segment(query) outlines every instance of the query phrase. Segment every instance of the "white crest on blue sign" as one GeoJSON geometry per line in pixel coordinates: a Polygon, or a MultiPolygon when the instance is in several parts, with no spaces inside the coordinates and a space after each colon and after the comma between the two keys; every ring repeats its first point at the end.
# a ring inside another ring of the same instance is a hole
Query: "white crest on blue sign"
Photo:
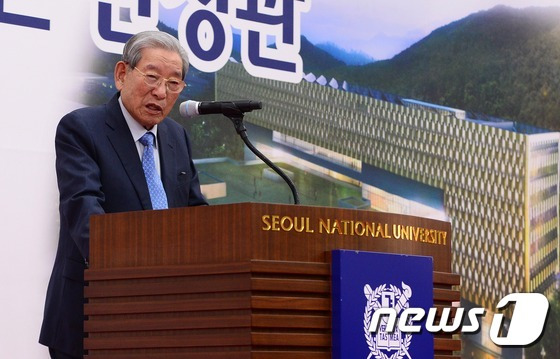
{"type": "Polygon", "coordinates": [[[408,351],[412,338],[411,332],[404,335],[396,328],[391,332],[386,331],[387,318],[382,318],[379,327],[374,337],[369,330],[373,314],[377,310],[381,308],[394,308],[398,316],[402,310],[409,307],[408,301],[412,295],[411,287],[402,282],[402,290],[393,285],[382,284],[373,290],[368,283],[364,287],[364,294],[367,300],[364,313],[364,331],[366,340],[370,353],[366,359],[400,359],[405,357],[412,359],[408,351]]]}

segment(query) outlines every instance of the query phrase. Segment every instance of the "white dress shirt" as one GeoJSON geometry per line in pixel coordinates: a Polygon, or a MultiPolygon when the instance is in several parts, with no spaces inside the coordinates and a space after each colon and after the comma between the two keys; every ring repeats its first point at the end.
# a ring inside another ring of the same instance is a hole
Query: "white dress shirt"
{"type": "Polygon", "coordinates": [[[135,142],[139,157],[141,162],[144,150],[144,145],[138,140],[147,132],[151,132],[155,135],[154,148],[154,156],[156,168],[161,178],[161,172],[159,154],[158,148],[157,131],[157,124],[150,130],[148,131],[133,118],[122,103],[120,96],[118,100],[123,114],[131,133],[135,142]]]}

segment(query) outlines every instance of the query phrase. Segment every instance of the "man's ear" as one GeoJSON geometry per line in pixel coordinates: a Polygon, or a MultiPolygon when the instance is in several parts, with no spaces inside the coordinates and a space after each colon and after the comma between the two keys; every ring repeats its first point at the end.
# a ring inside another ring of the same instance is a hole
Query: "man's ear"
{"type": "Polygon", "coordinates": [[[125,78],[125,76],[127,72],[127,66],[128,66],[125,62],[121,61],[120,61],[116,63],[114,71],[114,79],[116,88],[120,91],[122,88],[124,84],[125,78]]]}

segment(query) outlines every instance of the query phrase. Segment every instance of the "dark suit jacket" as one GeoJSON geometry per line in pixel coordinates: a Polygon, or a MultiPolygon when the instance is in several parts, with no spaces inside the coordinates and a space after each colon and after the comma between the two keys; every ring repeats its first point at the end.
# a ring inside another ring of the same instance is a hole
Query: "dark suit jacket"
{"type": "MultiPolygon", "coordinates": [[[[89,216],[96,214],[152,209],[149,193],[137,149],[118,102],[118,93],[105,105],[80,109],[63,117],[58,126],[55,139],[57,180],[60,194],[60,229],[59,242],[53,270],[47,291],[44,318],[39,341],[45,345],[79,357],[83,356],[83,306],[84,272],[89,254],[89,216]]],[[[201,193],[197,173],[191,158],[190,144],[185,129],[167,117],[158,126],[158,141],[162,179],[170,208],[207,204],[201,193]]]]}

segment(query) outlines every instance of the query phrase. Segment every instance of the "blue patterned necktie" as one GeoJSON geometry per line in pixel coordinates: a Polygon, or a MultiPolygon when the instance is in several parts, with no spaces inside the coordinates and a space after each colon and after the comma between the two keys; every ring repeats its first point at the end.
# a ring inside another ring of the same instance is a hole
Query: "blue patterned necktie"
{"type": "Polygon", "coordinates": [[[142,158],[142,164],[148,187],[153,209],[168,209],[168,204],[167,199],[163,185],[155,164],[154,153],[154,142],[155,138],[153,133],[147,132],[138,140],[145,146],[142,158]]]}

